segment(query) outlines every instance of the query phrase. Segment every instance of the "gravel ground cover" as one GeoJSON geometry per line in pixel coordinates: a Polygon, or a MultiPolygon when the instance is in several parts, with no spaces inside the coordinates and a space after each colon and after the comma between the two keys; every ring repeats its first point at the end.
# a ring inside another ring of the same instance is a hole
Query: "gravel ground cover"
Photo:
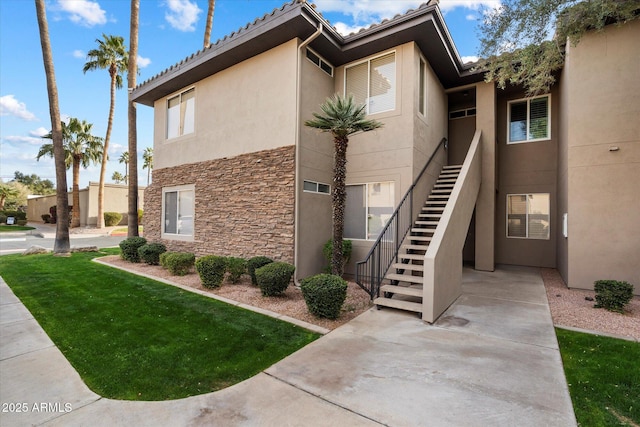
{"type": "MultiPolygon", "coordinates": [[[[349,282],[346,300],[340,317],[336,320],[320,319],[309,313],[300,290],[294,286],[290,286],[282,297],[263,297],[258,287],[252,285],[248,276],[243,276],[241,283],[233,284],[226,282],[219,288],[214,290],[204,288],[197,273],[193,271],[184,276],[174,276],[160,266],[150,266],[143,263],[135,264],[124,261],[118,256],[109,256],[101,259],[111,264],[136,272],[140,272],[218,295],[240,302],[282,314],[332,330],[354,318],[371,307],[369,296],[355,282],[349,282]]],[[[633,339],[640,341],[640,297],[635,296],[623,314],[616,313],[594,308],[594,302],[584,298],[594,298],[595,292],[587,290],[569,289],[555,269],[540,269],[546,290],[554,326],[578,328],[633,339]]]]}

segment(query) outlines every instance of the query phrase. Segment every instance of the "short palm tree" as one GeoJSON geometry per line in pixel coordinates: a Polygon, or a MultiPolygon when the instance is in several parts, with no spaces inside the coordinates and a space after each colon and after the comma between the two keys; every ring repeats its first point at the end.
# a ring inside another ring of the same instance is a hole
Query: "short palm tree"
{"type": "Polygon", "coordinates": [[[123,182],[125,182],[125,178],[120,172],[116,171],[112,174],[112,175],[111,179],[117,184],[119,184],[123,182]]]}
{"type": "Polygon", "coordinates": [[[128,173],[129,155],[128,151],[124,151],[120,156],[118,160],[120,164],[124,163],[125,165],[125,172],[123,176],[125,184],[126,182],[127,184],[128,177],[128,173]]]}
{"type": "Polygon", "coordinates": [[[98,195],[98,204],[97,227],[102,228],[104,224],[103,216],[104,204],[104,189],[105,177],[108,159],[108,150],[113,123],[113,119],[115,111],[116,89],[122,88],[122,73],[126,71],[128,67],[128,54],[124,44],[124,39],[120,36],[108,36],[103,33],[103,40],[97,39],[98,48],[90,50],[87,54],[88,59],[83,68],[83,72],[91,71],[99,69],[107,69],[110,76],[110,107],[106,135],[104,139],[104,152],[105,154],[101,160],[101,166],[98,195]]]}
{"type": "Polygon", "coordinates": [[[321,106],[322,114],[313,113],[314,119],[305,121],[306,126],[318,129],[324,132],[330,132],[334,139],[334,184],[332,194],[333,249],[331,270],[333,274],[343,276],[343,246],[344,216],[346,197],[345,181],[346,177],[346,154],[350,135],[359,132],[367,132],[384,126],[381,122],[366,119],[366,106],[357,104],[351,94],[346,98],[337,94],[328,99],[321,106]]]}
{"type": "MultiPolygon", "coordinates": [[[[103,152],[102,138],[91,135],[92,124],[85,121],[80,121],[76,118],[70,118],[68,124],[62,122],[62,127],[63,143],[65,154],[65,162],[67,170],[72,166],[73,176],[72,192],[73,194],[73,204],[74,208],[72,212],[71,227],[76,227],[80,226],[79,174],[80,167],[87,168],[90,163],[96,163],[101,159],[103,152]]],[[[47,143],[41,146],[37,156],[37,160],[44,156],[54,157],[54,150],[53,143],[47,143]]],[[[52,133],[50,132],[42,138],[52,139],[52,133]]]]}
{"type": "Polygon", "coordinates": [[[149,184],[151,171],[153,168],[153,148],[149,147],[146,147],[143,153],[143,169],[147,169],[147,187],[149,184]]]}

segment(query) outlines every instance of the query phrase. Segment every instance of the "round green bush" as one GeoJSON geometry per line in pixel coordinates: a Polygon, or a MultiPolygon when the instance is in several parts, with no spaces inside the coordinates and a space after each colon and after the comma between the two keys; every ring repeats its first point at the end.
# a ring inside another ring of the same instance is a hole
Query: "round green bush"
{"type": "Polygon", "coordinates": [[[167,269],[172,274],[182,276],[188,273],[192,266],[194,266],[195,260],[195,256],[193,253],[181,252],[165,252],[160,255],[160,265],[167,269]]]}
{"type": "Polygon", "coordinates": [[[227,266],[225,258],[219,256],[209,255],[198,258],[195,262],[196,271],[197,271],[201,279],[203,286],[211,289],[219,287],[222,284],[227,266]]]}
{"type": "Polygon", "coordinates": [[[119,224],[121,222],[122,218],[122,214],[121,214],[117,212],[104,212],[103,217],[104,215],[104,220],[105,226],[115,226],[119,224]]]}
{"type": "Polygon", "coordinates": [[[228,278],[231,283],[237,283],[242,275],[246,273],[246,265],[247,263],[245,259],[236,257],[226,257],[226,269],[229,274],[228,278]]]}
{"type": "Polygon", "coordinates": [[[263,296],[273,296],[281,294],[286,290],[290,282],[295,269],[294,265],[282,262],[272,262],[261,267],[255,270],[255,274],[257,283],[261,290],[263,296]]]}
{"type": "Polygon", "coordinates": [[[607,280],[599,280],[594,282],[594,287],[596,304],[593,306],[596,308],[605,308],[606,310],[620,313],[624,313],[624,306],[630,302],[633,297],[633,285],[625,281],[607,280]]]}
{"type": "Polygon", "coordinates": [[[273,262],[273,260],[267,257],[263,256],[258,256],[252,258],[247,261],[247,271],[251,278],[252,284],[257,285],[257,281],[255,273],[255,270],[273,262]]]}
{"type": "Polygon", "coordinates": [[[321,274],[301,280],[301,290],[308,308],[313,315],[330,319],[335,319],[339,317],[342,306],[346,298],[347,292],[347,282],[338,276],[330,274],[321,274]]]}
{"type": "Polygon", "coordinates": [[[151,244],[146,244],[138,248],[138,252],[140,260],[150,265],[158,265],[161,254],[166,252],[167,250],[165,245],[160,243],[149,243],[151,244]]]}
{"type": "Polygon", "coordinates": [[[142,237],[130,237],[118,243],[121,249],[121,257],[125,260],[130,262],[137,263],[141,261],[139,256],[138,249],[147,243],[146,239],[142,237]]]}

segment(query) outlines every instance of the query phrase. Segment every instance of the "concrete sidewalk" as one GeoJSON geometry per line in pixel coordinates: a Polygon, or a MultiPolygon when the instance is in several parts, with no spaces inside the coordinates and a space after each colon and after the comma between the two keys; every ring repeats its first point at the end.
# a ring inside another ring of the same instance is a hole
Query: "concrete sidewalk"
{"type": "Polygon", "coordinates": [[[75,371],[4,282],[0,280],[0,400],[3,404],[26,402],[27,412],[0,413],[0,425],[5,426],[43,425],[52,426],[196,426],[200,425],[261,426],[355,426],[378,425],[405,426],[576,426],[575,420],[542,281],[537,269],[503,267],[494,273],[464,270],[463,294],[434,325],[425,324],[415,316],[387,309],[373,309],[279,362],[259,375],[221,391],[184,399],[161,402],[134,402],[105,399],[88,390],[75,371]]]}

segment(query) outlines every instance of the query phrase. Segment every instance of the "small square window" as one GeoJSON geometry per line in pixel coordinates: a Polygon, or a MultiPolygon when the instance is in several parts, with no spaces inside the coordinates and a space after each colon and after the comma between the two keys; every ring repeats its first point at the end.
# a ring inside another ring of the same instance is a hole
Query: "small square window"
{"type": "Polygon", "coordinates": [[[546,140],[550,138],[550,95],[522,100],[510,101],[508,105],[508,143],[517,143],[542,140],[546,140]]]}

